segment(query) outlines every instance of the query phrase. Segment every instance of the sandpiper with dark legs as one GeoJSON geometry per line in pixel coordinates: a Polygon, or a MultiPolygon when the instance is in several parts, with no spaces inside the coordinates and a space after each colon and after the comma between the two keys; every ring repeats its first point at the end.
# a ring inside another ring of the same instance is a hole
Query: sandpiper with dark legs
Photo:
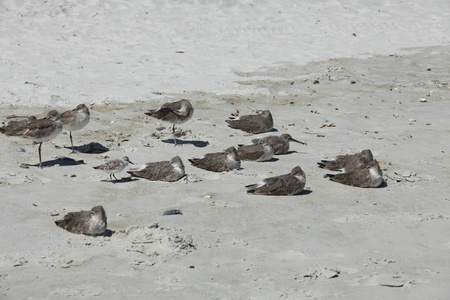
{"type": "Polygon", "coordinates": [[[112,183],[113,181],[112,177],[114,177],[115,181],[119,181],[115,176],[114,174],[118,173],[124,170],[128,163],[133,164],[129,159],[127,156],[126,156],[121,159],[116,159],[108,161],[105,163],[101,165],[93,167],[95,169],[101,170],[109,174],[110,174],[110,179],[112,183]]]}
{"type": "Polygon", "coordinates": [[[151,181],[166,181],[170,182],[177,181],[185,175],[185,170],[184,165],[180,157],[176,156],[169,161],[165,161],[148,163],[138,168],[128,169],[127,173],[131,174],[131,176],[143,178],[147,179],[151,181]]]}
{"type": "Polygon", "coordinates": [[[196,167],[210,171],[216,172],[229,171],[233,169],[238,169],[242,165],[235,147],[228,147],[224,152],[212,153],[205,154],[203,158],[198,158],[188,159],[191,164],[196,167]]]}
{"type": "Polygon", "coordinates": [[[324,175],[325,178],[328,177],[333,181],[346,185],[364,188],[378,187],[383,183],[382,172],[378,163],[376,160],[372,160],[364,168],[360,169],[354,169],[350,171],[345,173],[333,174],[328,174],[324,175]]]}
{"type": "Polygon", "coordinates": [[[39,156],[39,167],[42,168],[41,149],[42,143],[53,139],[62,132],[63,126],[60,117],[62,116],[55,110],[51,110],[45,118],[35,120],[22,125],[11,130],[5,130],[5,134],[8,136],[20,136],[24,138],[29,139],[39,144],[38,150],[39,156]]]}
{"type": "Polygon", "coordinates": [[[181,124],[186,122],[191,119],[194,112],[194,109],[192,105],[189,100],[183,99],[179,101],[165,103],[157,109],[150,110],[144,114],[155,118],[172,124],[172,130],[175,147],[177,143],[175,132],[175,124],[181,124]]]}
{"type": "Polygon", "coordinates": [[[365,168],[369,162],[373,161],[373,156],[371,151],[367,149],[362,151],[362,152],[351,155],[339,155],[334,158],[327,160],[321,160],[318,164],[320,168],[324,168],[333,171],[338,171],[347,172],[354,169],[358,169],[365,168]]]}
{"type": "Polygon", "coordinates": [[[308,145],[304,142],[294,139],[290,134],[283,134],[280,136],[272,136],[274,135],[269,136],[259,139],[253,139],[248,143],[243,145],[256,145],[256,144],[264,142],[273,147],[275,155],[284,154],[288,153],[289,149],[289,142],[295,142],[300,143],[304,145],[308,145]]]}
{"type": "Polygon", "coordinates": [[[72,136],[71,132],[74,131],[79,130],[86,126],[89,122],[90,118],[90,112],[87,106],[83,104],[79,104],[75,109],[63,112],[61,115],[61,120],[65,129],[69,131],[72,150],[72,154],[74,152],[72,136]]]}
{"type": "Polygon", "coordinates": [[[68,231],[69,232],[77,234],[93,235],[93,236],[105,234],[107,227],[107,219],[105,211],[102,206],[95,206],[89,211],[70,212],[65,215],[64,219],[55,221],[55,224],[59,227],[68,231]]]}
{"type": "Polygon", "coordinates": [[[267,178],[259,182],[259,183],[246,186],[247,190],[247,193],[255,194],[268,195],[295,195],[299,193],[304,189],[306,181],[305,173],[303,171],[299,166],[294,167],[289,174],[282,175],[274,177],[267,178]]]}
{"type": "Polygon", "coordinates": [[[269,110],[265,110],[260,113],[256,115],[247,115],[239,117],[231,117],[230,116],[231,120],[225,120],[229,126],[233,128],[242,130],[249,133],[261,133],[271,131],[273,128],[273,121],[272,116],[269,110]]]}

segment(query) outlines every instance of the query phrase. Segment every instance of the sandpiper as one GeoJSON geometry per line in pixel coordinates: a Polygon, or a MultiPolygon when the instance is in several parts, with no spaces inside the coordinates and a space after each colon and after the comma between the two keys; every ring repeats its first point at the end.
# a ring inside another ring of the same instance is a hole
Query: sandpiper
{"type": "Polygon", "coordinates": [[[192,105],[189,100],[183,99],[179,101],[165,103],[157,109],[150,110],[144,114],[166,122],[173,124],[172,129],[174,143],[175,147],[177,143],[175,132],[175,124],[181,124],[186,122],[191,119],[194,112],[194,109],[192,105]]]}
{"type": "Polygon", "coordinates": [[[128,164],[128,163],[133,164],[129,159],[127,156],[126,156],[121,159],[116,159],[108,161],[105,163],[101,165],[93,167],[94,169],[98,169],[110,174],[110,178],[112,182],[112,176],[117,181],[115,182],[119,181],[115,176],[114,174],[123,171],[128,164]]]}
{"type": "Polygon", "coordinates": [[[295,166],[289,174],[282,175],[274,177],[267,178],[259,182],[259,183],[246,186],[247,190],[247,193],[255,194],[272,195],[295,195],[299,193],[304,189],[306,181],[305,173],[303,171],[299,166],[295,166]]]}
{"type": "Polygon", "coordinates": [[[271,131],[273,128],[273,121],[272,116],[269,110],[263,110],[260,114],[254,115],[249,115],[238,117],[233,118],[230,120],[225,120],[230,127],[242,130],[249,133],[261,133],[271,131]]]}
{"type": "Polygon", "coordinates": [[[126,171],[133,176],[147,179],[151,181],[166,181],[170,182],[177,181],[185,175],[185,170],[184,165],[180,157],[176,156],[169,161],[165,161],[148,163],[138,168],[134,168],[126,171]]]}
{"type": "Polygon", "coordinates": [[[55,110],[49,111],[46,117],[32,121],[24,125],[13,130],[3,132],[8,136],[21,136],[24,138],[29,139],[39,144],[38,150],[39,156],[39,165],[41,169],[42,167],[41,150],[42,142],[50,141],[60,134],[63,128],[63,126],[60,117],[62,116],[55,110]]]}
{"type": "Polygon", "coordinates": [[[61,120],[63,124],[64,128],[70,132],[70,138],[72,150],[72,154],[74,152],[72,136],[71,132],[74,131],[79,130],[86,126],[89,122],[90,118],[90,112],[88,108],[85,104],[79,104],[75,109],[63,112],[61,115],[61,120]]]}
{"type": "Polygon", "coordinates": [[[55,224],[59,227],[68,231],[72,233],[78,234],[93,235],[102,235],[106,232],[107,226],[107,219],[105,211],[102,206],[95,206],[89,211],[70,212],[65,215],[64,219],[55,221],[55,224]]]}
{"type": "Polygon", "coordinates": [[[198,158],[188,159],[191,164],[196,167],[210,171],[216,172],[229,171],[233,169],[237,169],[240,168],[241,162],[235,147],[228,147],[224,152],[212,153],[205,154],[204,158],[198,158]]]}
{"type": "Polygon", "coordinates": [[[328,160],[321,160],[318,164],[320,168],[324,168],[333,171],[338,171],[347,172],[354,169],[358,169],[365,168],[369,162],[373,161],[373,156],[371,150],[364,150],[360,153],[357,153],[353,155],[339,155],[332,159],[328,160]]]}
{"type": "Polygon", "coordinates": [[[374,187],[378,187],[383,183],[382,172],[378,163],[376,160],[372,160],[362,169],[354,169],[350,171],[345,173],[333,174],[328,174],[324,175],[325,178],[328,177],[333,181],[346,185],[365,188],[374,187]]]}
{"type": "Polygon", "coordinates": [[[13,120],[6,122],[6,124],[4,126],[0,127],[0,133],[6,134],[6,132],[11,132],[21,130],[27,125],[32,122],[37,120],[38,119],[34,116],[31,116],[24,120],[19,120],[17,121],[13,120]]]}
{"type": "Polygon", "coordinates": [[[295,142],[307,145],[307,143],[305,142],[294,139],[290,134],[283,134],[280,136],[272,136],[274,135],[269,136],[259,139],[253,139],[248,143],[244,145],[255,145],[262,142],[265,142],[273,147],[275,155],[284,154],[288,153],[289,149],[289,142],[295,142]]]}
{"type": "Polygon", "coordinates": [[[266,141],[264,141],[254,145],[245,145],[238,147],[237,151],[239,157],[242,162],[242,160],[251,161],[256,161],[260,162],[267,161],[271,160],[274,154],[274,150],[272,146],[266,141]]]}

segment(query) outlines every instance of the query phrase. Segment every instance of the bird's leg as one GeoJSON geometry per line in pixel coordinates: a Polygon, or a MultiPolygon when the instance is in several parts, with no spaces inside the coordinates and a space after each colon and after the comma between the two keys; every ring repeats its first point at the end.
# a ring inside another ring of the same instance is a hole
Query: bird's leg
{"type": "Polygon", "coordinates": [[[114,174],[111,175],[115,178],[116,182],[120,181],[115,177],[115,175],[114,174]]]}
{"type": "Polygon", "coordinates": [[[76,151],[74,151],[73,142],[72,135],[71,134],[71,130],[70,132],[70,138],[72,150],[71,154],[72,153],[76,153],[76,151]]]}
{"type": "Polygon", "coordinates": [[[177,142],[175,132],[175,124],[173,124],[172,130],[174,142],[174,146],[178,145],[177,144],[177,142]]]}
{"type": "Polygon", "coordinates": [[[110,182],[114,183],[115,184],[117,180],[117,178],[115,178],[114,174],[110,174],[109,177],[110,175],[110,182]],[[114,176],[114,177],[116,181],[113,180],[112,176],[114,176]]]}
{"type": "Polygon", "coordinates": [[[41,143],[40,141],[38,149],[39,157],[39,167],[42,169],[41,153],[41,151],[42,141],[41,143]]]}

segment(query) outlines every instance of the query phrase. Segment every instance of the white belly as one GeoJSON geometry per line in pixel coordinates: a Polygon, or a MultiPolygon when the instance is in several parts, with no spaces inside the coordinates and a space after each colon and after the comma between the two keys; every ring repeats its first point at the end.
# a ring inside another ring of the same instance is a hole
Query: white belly
{"type": "Polygon", "coordinates": [[[87,234],[94,235],[96,235],[104,233],[106,229],[105,226],[106,224],[102,220],[95,216],[92,216],[89,222],[89,228],[87,234]]]}
{"type": "Polygon", "coordinates": [[[271,160],[274,154],[274,151],[272,147],[270,146],[264,146],[264,154],[256,161],[266,161],[271,160]]]}
{"type": "Polygon", "coordinates": [[[371,180],[370,186],[373,187],[378,187],[383,182],[383,178],[382,177],[376,170],[370,169],[369,172],[370,172],[371,180]]]}
{"type": "Polygon", "coordinates": [[[90,115],[85,113],[81,113],[79,112],[74,122],[66,125],[65,124],[64,128],[69,131],[74,131],[79,130],[86,126],[89,122],[90,118],[90,115]]]}

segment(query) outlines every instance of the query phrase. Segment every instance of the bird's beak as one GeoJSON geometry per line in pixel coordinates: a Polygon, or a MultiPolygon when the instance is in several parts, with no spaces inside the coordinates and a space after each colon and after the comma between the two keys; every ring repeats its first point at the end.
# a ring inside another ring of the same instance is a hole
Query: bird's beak
{"type": "Polygon", "coordinates": [[[306,146],[308,144],[306,142],[297,140],[292,138],[290,140],[294,142],[296,142],[302,144],[306,146]]]}

